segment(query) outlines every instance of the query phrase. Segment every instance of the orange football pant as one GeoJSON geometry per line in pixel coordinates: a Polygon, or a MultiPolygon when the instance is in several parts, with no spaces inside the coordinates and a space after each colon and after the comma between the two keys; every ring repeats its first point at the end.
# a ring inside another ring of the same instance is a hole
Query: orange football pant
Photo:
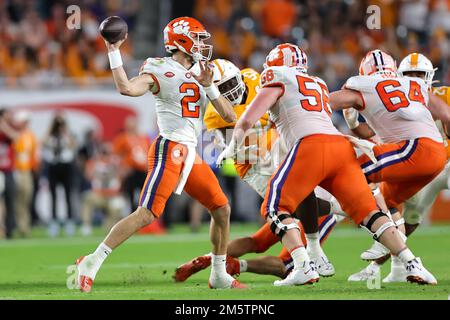
{"type": "Polygon", "coordinates": [[[397,207],[402,203],[410,198],[436,177],[444,169],[447,159],[446,149],[443,144],[439,143],[427,138],[419,138],[419,139],[404,141],[397,143],[381,144],[374,147],[374,152],[378,161],[375,165],[366,155],[359,156],[358,160],[365,175],[368,181],[377,183],[382,182],[380,188],[388,207],[392,208],[397,207]]]}
{"type": "MultiPolygon", "coordinates": [[[[149,150],[148,157],[149,165],[147,177],[141,192],[139,205],[148,209],[157,217],[160,217],[164,210],[166,202],[176,187],[183,168],[183,162],[187,154],[187,148],[185,145],[173,142],[160,136],[154,141],[149,150]]],[[[216,177],[209,166],[196,154],[196,159],[188,178],[185,186],[184,191],[199,202],[211,212],[228,204],[228,200],[222,190],[216,177]]]]}
{"type": "Polygon", "coordinates": [[[379,209],[359,165],[351,143],[344,136],[319,134],[305,137],[298,142],[290,151],[283,162],[271,178],[268,187],[264,201],[261,207],[261,214],[265,217],[270,213],[284,212],[292,214],[298,206],[314,189],[318,185],[331,193],[341,205],[342,209],[359,225],[368,214],[379,209]]]}

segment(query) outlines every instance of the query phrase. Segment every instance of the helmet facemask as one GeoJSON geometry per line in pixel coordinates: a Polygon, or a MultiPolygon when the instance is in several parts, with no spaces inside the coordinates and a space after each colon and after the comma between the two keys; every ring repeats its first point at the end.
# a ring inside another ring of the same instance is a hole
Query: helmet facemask
{"type": "Polygon", "coordinates": [[[224,97],[229,100],[232,105],[237,105],[241,104],[242,98],[244,94],[245,90],[245,85],[243,81],[240,73],[230,77],[217,82],[216,84],[219,90],[224,97]]]}
{"type": "Polygon", "coordinates": [[[212,58],[213,46],[208,44],[205,44],[204,41],[210,38],[210,34],[205,31],[201,32],[188,32],[187,36],[193,43],[191,50],[192,57],[194,62],[203,61],[208,61],[212,58]]]}

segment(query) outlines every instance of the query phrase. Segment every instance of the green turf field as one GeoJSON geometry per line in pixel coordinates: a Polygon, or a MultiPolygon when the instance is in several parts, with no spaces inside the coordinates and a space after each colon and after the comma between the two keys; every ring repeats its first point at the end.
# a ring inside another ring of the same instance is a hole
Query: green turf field
{"type": "MultiPolygon", "coordinates": [[[[0,299],[7,299],[441,299],[448,300],[450,293],[450,226],[422,227],[408,242],[415,253],[423,259],[426,267],[433,272],[440,283],[436,286],[420,286],[412,284],[382,284],[381,289],[368,289],[366,283],[350,283],[346,281],[348,275],[358,270],[366,264],[359,259],[359,254],[371,244],[370,238],[364,231],[340,225],[330,236],[325,246],[326,252],[335,266],[337,273],[333,278],[323,278],[314,286],[282,288],[273,287],[272,282],[277,278],[243,273],[239,279],[251,287],[247,290],[211,290],[207,288],[208,271],[199,273],[184,283],[174,283],[170,277],[175,267],[196,255],[208,252],[210,248],[206,225],[199,234],[190,234],[186,226],[175,227],[168,236],[135,236],[124,245],[112,253],[97,276],[93,291],[89,294],[67,289],[66,282],[70,274],[66,274],[67,267],[80,255],[91,252],[102,238],[100,230],[96,231],[96,236],[85,238],[69,238],[47,239],[42,232],[34,239],[6,241],[0,241],[0,299]]],[[[256,229],[255,225],[233,226],[233,237],[247,235],[256,229]]],[[[279,245],[267,254],[278,254],[279,245]]],[[[385,265],[383,276],[388,272],[385,265]]]]}

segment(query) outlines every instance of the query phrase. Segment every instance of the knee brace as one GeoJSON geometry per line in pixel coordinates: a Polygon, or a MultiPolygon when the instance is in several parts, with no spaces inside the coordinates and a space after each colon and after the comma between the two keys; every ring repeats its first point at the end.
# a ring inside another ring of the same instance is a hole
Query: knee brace
{"type": "Polygon", "coordinates": [[[392,227],[396,227],[395,223],[391,220],[390,220],[382,225],[376,230],[372,232],[372,227],[375,221],[384,216],[387,217],[389,216],[382,212],[377,212],[371,217],[366,225],[360,224],[360,226],[364,228],[372,235],[374,240],[378,241],[380,237],[388,228],[392,227]]]}
{"type": "Polygon", "coordinates": [[[270,212],[268,215],[272,222],[270,226],[271,231],[276,235],[278,236],[280,240],[281,240],[288,230],[293,229],[298,229],[300,232],[300,229],[297,223],[293,222],[289,224],[283,224],[282,221],[288,218],[293,218],[288,214],[280,214],[278,215],[274,212],[270,212]]]}

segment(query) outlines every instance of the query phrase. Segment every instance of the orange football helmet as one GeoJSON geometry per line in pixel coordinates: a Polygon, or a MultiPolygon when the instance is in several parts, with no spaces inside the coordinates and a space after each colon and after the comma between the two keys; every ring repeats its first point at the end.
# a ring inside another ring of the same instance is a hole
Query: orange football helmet
{"type": "Polygon", "coordinates": [[[285,43],[278,45],[273,49],[272,49],[266,58],[266,62],[264,64],[264,69],[273,66],[280,66],[295,67],[299,68],[306,73],[308,67],[307,62],[307,56],[305,52],[300,48],[296,45],[288,43],[285,43]]]}
{"type": "Polygon", "coordinates": [[[171,20],[164,29],[164,42],[166,51],[171,53],[175,50],[179,50],[191,56],[194,61],[206,61],[211,59],[213,46],[202,43],[207,39],[210,38],[210,35],[199,21],[190,17],[181,17],[171,20]]]}
{"type": "Polygon", "coordinates": [[[366,55],[362,60],[360,64],[359,70],[359,74],[368,76],[373,75],[383,74],[391,76],[397,76],[398,74],[395,60],[388,54],[382,51],[377,49],[369,52],[366,55]]]}

